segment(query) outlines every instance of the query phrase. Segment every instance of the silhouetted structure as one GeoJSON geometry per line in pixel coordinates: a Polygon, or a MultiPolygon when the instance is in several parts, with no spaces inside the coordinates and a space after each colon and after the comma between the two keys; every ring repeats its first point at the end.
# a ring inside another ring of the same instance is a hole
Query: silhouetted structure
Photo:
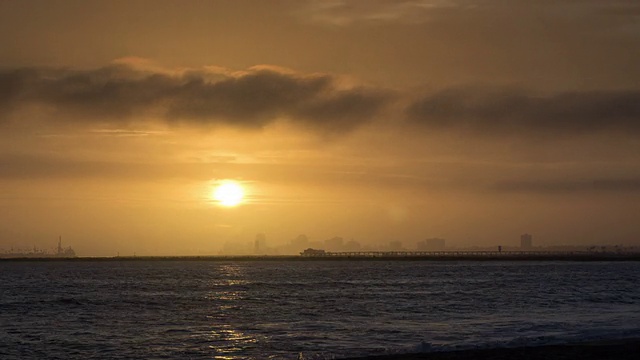
{"type": "Polygon", "coordinates": [[[303,234],[301,234],[291,241],[292,246],[296,248],[303,249],[307,247],[309,243],[309,240],[307,236],[303,234]]]}
{"type": "Polygon", "coordinates": [[[61,236],[59,236],[59,241],[58,243],[56,256],[61,257],[74,257],[76,256],[75,252],[71,247],[63,248],[62,245],[61,236]]]}
{"type": "Polygon", "coordinates": [[[256,235],[256,236],[254,244],[254,250],[255,254],[262,254],[266,252],[266,235],[262,233],[260,233],[256,235]]]}
{"type": "Polygon", "coordinates": [[[349,241],[344,245],[344,251],[359,251],[361,248],[361,244],[353,239],[349,241]]]}
{"type": "Polygon", "coordinates": [[[532,247],[532,235],[530,234],[525,233],[520,236],[520,245],[521,249],[531,249],[532,247]]]}
{"type": "Polygon", "coordinates": [[[332,238],[324,241],[325,245],[326,248],[330,251],[339,251],[343,249],[344,243],[344,239],[341,237],[337,237],[337,236],[332,238]]]}
{"type": "Polygon", "coordinates": [[[323,256],[326,254],[325,250],[319,249],[315,249],[309,248],[300,253],[300,255],[305,256],[323,256]]]}
{"type": "Polygon", "coordinates": [[[563,260],[578,261],[625,260],[638,261],[640,258],[640,254],[632,252],[601,252],[579,251],[502,251],[502,246],[498,246],[498,251],[380,251],[334,252],[310,248],[300,253],[302,257],[309,258],[332,259],[369,259],[373,258],[384,259],[422,259],[426,260],[430,259],[451,260],[563,260]]]}
{"type": "Polygon", "coordinates": [[[60,235],[58,244],[57,249],[57,255],[61,255],[63,252],[61,240],[61,236],[60,235]]]}
{"type": "Polygon", "coordinates": [[[10,252],[6,252],[0,253],[0,258],[67,258],[72,258],[76,257],[76,253],[70,246],[66,248],[62,247],[61,235],[57,245],[53,253],[43,250],[37,249],[34,245],[33,249],[25,250],[16,250],[12,247],[10,252]]]}
{"type": "Polygon", "coordinates": [[[439,238],[428,238],[430,239],[423,240],[418,242],[417,246],[417,250],[422,251],[443,251],[445,248],[445,243],[446,243],[445,239],[439,238]]]}

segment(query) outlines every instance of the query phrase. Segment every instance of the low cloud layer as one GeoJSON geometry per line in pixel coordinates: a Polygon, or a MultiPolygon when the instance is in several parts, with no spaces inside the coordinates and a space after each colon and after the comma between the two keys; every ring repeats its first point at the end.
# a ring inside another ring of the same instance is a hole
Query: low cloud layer
{"type": "Polygon", "coordinates": [[[125,64],[118,64],[107,67],[84,71],[40,68],[0,70],[0,123],[9,121],[28,111],[30,117],[55,123],[92,125],[105,123],[118,127],[150,121],[160,121],[169,125],[184,124],[205,127],[223,125],[247,129],[259,129],[279,120],[288,121],[306,129],[327,133],[348,132],[385,115],[398,126],[417,123],[427,132],[442,130],[467,131],[488,136],[508,134],[519,135],[571,136],[607,132],[640,133],[640,90],[580,91],[536,95],[521,89],[455,88],[416,98],[413,94],[357,85],[338,77],[326,74],[302,74],[279,68],[262,66],[236,72],[218,68],[179,71],[125,64]]]}
{"type": "Polygon", "coordinates": [[[589,0],[541,0],[534,2],[529,1],[473,0],[334,0],[330,1],[320,0],[308,0],[302,7],[299,16],[311,22],[336,26],[347,26],[361,23],[374,24],[400,23],[409,24],[420,24],[432,20],[439,20],[447,17],[466,16],[467,18],[498,17],[505,15],[512,17],[522,11],[553,16],[556,20],[560,18],[578,18],[590,21],[597,21],[598,25],[610,28],[616,28],[632,26],[631,30],[637,31],[637,17],[640,7],[636,0],[615,0],[611,1],[589,0]]]}
{"type": "Polygon", "coordinates": [[[115,65],[95,70],[76,71],[55,69],[21,69],[0,71],[0,119],[8,119],[11,114],[24,109],[35,109],[59,121],[78,122],[103,121],[126,123],[143,119],[159,119],[169,123],[196,123],[202,125],[215,125],[222,124],[245,128],[260,128],[278,119],[287,119],[309,128],[330,131],[348,131],[373,118],[389,97],[383,93],[362,87],[343,87],[337,78],[324,74],[303,75],[279,69],[265,67],[253,68],[243,72],[231,72],[218,69],[209,69],[176,73],[155,70],[139,69],[126,65],[115,65]]]}
{"type": "Polygon", "coordinates": [[[453,8],[467,8],[473,6],[465,2],[450,0],[370,0],[365,1],[353,0],[339,0],[329,1],[311,0],[306,5],[300,15],[304,18],[316,23],[327,24],[335,26],[345,26],[360,22],[377,23],[401,22],[406,23],[421,23],[427,20],[431,12],[435,10],[453,8]]]}
{"type": "Polygon", "coordinates": [[[511,133],[544,133],[548,135],[579,134],[606,131],[640,132],[640,90],[615,91],[568,92],[542,96],[533,95],[520,91],[492,91],[461,89],[453,89],[426,96],[413,102],[406,110],[410,121],[432,128],[445,129],[461,129],[490,134],[511,133]]]}
{"type": "Polygon", "coordinates": [[[640,178],[628,178],[624,179],[603,179],[588,181],[514,181],[500,182],[493,185],[491,189],[495,191],[509,193],[516,193],[520,192],[524,193],[547,194],[553,195],[556,194],[581,193],[586,192],[621,192],[625,193],[632,192],[640,192],[640,178]]]}

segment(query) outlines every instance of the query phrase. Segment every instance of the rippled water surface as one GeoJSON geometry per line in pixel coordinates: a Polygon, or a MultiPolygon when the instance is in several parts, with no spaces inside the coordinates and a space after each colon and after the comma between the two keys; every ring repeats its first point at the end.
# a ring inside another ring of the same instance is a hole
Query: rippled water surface
{"type": "Polygon", "coordinates": [[[640,263],[520,262],[336,261],[241,261],[237,262],[173,261],[77,261],[73,262],[0,262],[0,359],[43,358],[145,358],[296,359],[301,352],[306,358],[326,358],[424,350],[439,351],[458,347],[509,346],[640,335],[640,263]]]}

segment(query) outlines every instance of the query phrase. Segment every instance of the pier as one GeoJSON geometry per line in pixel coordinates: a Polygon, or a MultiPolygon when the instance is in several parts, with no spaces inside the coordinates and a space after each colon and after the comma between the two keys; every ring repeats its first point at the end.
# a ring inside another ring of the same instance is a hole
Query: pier
{"type": "Polygon", "coordinates": [[[387,259],[463,260],[640,260],[640,253],[636,252],[604,252],[582,251],[477,251],[471,250],[449,251],[357,251],[335,252],[311,249],[307,249],[299,254],[306,258],[331,259],[343,258],[352,259],[370,259],[374,258],[387,259]]]}

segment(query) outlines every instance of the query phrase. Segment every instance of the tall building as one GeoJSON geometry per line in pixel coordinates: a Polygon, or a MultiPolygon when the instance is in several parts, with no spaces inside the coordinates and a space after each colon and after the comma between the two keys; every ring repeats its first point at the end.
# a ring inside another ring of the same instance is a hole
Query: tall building
{"type": "Polygon", "coordinates": [[[337,236],[330,239],[325,240],[324,243],[325,246],[327,251],[341,251],[343,250],[344,240],[342,237],[337,237],[337,236]]]}
{"type": "Polygon", "coordinates": [[[522,234],[520,238],[520,245],[521,249],[531,249],[532,247],[532,235],[530,234],[524,233],[526,234],[522,234]]]}
{"type": "Polygon", "coordinates": [[[256,235],[256,236],[254,244],[254,250],[255,254],[264,254],[266,251],[266,235],[262,233],[260,233],[256,235]]]}
{"type": "Polygon", "coordinates": [[[441,251],[445,250],[445,243],[446,243],[445,239],[439,238],[431,238],[423,240],[422,240],[418,242],[417,246],[417,250],[420,251],[441,251]]]}
{"type": "Polygon", "coordinates": [[[343,249],[345,251],[360,251],[361,249],[361,244],[358,242],[352,239],[348,241],[347,241],[344,246],[343,249]]]}
{"type": "Polygon", "coordinates": [[[296,251],[300,251],[305,249],[309,247],[309,240],[307,236],[303,234],[301,234],[291,241],[291,245],[296,251]]]}

